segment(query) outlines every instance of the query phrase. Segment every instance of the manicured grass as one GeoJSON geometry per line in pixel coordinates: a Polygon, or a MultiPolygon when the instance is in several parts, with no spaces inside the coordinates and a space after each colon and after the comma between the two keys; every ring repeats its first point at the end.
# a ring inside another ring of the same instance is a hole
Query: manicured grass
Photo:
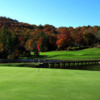
{"type": "Polygon", "coordinates": [[[0,63],[0,66],[7,67],[5,66],[10,67],[29,67],[30,69],[30,67],[34,68],[40,64],[38,63],[0,63]]]}
{"type": "Polygon", "coordinates": [[[92,60],[99,59],[100,59],[100,48],[91,48],[87,49],[74,51],[59,51],[45,52],[40,53],[40,55],[45,57],[45,59],[59,59],[62,60],[60,59],[69,60],[89,60],[94,59],[92,60]]]}
{"type": "Polygon", "coordinates": [[[27,68],[28,66],[24,68],[22,67],[16,67],[17,65],[16,63],[15,67],[13,63],[12,67],[8,67],[9,63],[8,65],[6,64],[5,66],[3,65],[0,66],[0,100],[100,100],[100,72],[98,71],[82,71],[76,70],[50,69],[45,69],[31,68],[27,68]]]}

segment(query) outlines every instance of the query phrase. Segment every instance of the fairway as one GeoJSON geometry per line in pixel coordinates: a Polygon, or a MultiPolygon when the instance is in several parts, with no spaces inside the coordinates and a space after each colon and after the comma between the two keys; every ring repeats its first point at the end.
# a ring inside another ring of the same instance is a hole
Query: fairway
{"type": "Polygon", "coordinates": [[[74,51],[57,51],[45,52],[41,52],[40,55],[45,57],[45,59],[58,59],[62,60],[60,59],[65,60],[91,60],[100,59],[100,48],[88,48],[90,49],[86,49],[74,51]]]}
{"type": "Polygon", "coordinates": [[[13,67],[3,66],[0,67],[0,100],[100,100],[100,72],[98,71],[88,71],[72,70],[54,69],[45,69],[31,68],[15,67],[13,64],[13,67]]]}

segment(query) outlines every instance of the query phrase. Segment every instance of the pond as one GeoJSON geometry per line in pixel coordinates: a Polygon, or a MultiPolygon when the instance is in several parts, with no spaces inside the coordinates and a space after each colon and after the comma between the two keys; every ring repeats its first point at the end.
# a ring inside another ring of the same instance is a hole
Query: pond
{"type": "Polygon", "coordinates": [[[77,66],[69,68],[67,69],[71,69],[82,70],[87,70],[96,71],[100,71],[100,64],[98,65],[89,65],[81,66],[77,66]]]}

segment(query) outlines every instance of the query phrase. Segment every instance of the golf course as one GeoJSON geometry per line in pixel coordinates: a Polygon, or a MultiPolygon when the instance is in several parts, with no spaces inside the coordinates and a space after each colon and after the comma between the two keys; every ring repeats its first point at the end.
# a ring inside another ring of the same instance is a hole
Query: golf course
{"type": "MultiPolygon", "coordinates": [[[[70,69],[72,70],[66,69],[59,69],[39,68],[31,68],[31,66],[28,66],[30,64],[23,63],[9,63],[7,64],[0,64],[0,100],[100,100],[100,73],[98,69],[98,71],[92,70],[76,70],[70,69]]],[[[91,49],[87,49],[76,51],[58,51],[43,53],[39,54],[48,57],[46,58],[58,59],[62,58],[63,59],[70,59],[75,60],[77,57],[77,60],[86,58],[87,59],[99,59],[100,57],[100,48],[93,48],[91,49]],[[68,56],[71,55],[73,56],[68,56]]],[[[100,66],[100,65],[94,65],[94,68],[96,68],[100,66]]],[[[38,64],[31,64],[33,67],[38,64]]],[[[90,67],[92,66],[87,66],[90,67]]]]}
{"type": "Polygon", "coordinates": [[[100,100],[100,0],[1,0],[0,7],[0,100],[100,100]]]}
{"type": "Polygon", "coordinates": [[[81,50],[73,51],[58,51],[44,52],[40,53],[40,55],[45,57],[47,59],[54,59],[67,60],[95,60],[100,59],[100,48],[90,48],[81,50]]]}

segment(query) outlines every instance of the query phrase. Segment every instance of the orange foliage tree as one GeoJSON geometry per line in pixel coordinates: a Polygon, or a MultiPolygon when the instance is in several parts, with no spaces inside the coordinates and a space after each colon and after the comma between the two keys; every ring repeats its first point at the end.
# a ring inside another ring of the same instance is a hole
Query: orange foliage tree
{"type": "Polygon", "coordinates": [[[58,39],[56,43],[58,47],[59,48],[63,48],[64,49],[71,45],[72,41],[72,38],[70,34],[70,30],[69,32],[67,29],[63,29],[65,30],[62,30],[60,34],[57,35],[57,39],[58,39]]]}

